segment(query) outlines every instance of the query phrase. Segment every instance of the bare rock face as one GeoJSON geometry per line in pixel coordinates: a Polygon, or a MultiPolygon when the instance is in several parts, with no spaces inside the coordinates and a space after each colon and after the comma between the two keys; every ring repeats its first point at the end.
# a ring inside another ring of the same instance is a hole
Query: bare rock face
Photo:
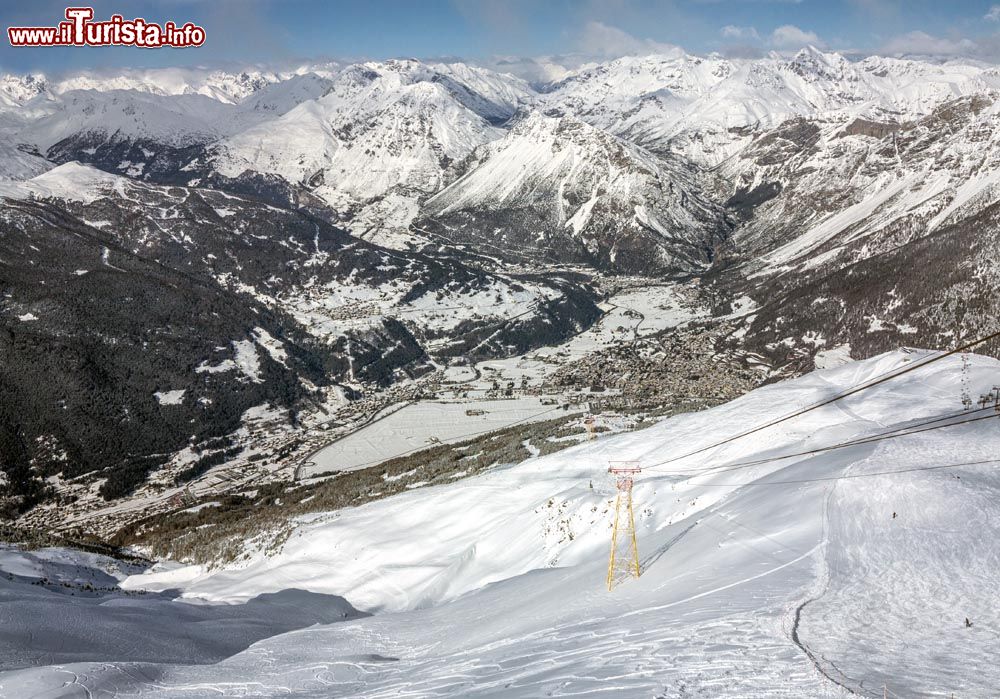
{"type": "Polygon", "coordinates": [[[881,139],[899,130],[899,124],[878,122],[859,118],[851,122],[843,131],[843,135],[848,136],[860,135],[870,137],[876,139],[881,139]]]}

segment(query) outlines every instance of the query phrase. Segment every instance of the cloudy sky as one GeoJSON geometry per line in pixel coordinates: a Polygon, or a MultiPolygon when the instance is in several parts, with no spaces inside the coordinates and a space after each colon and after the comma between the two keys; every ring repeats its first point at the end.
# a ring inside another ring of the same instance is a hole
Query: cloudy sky
{"type": "MultiPolygon", "coordinates": [[[[602,58],[667,51],[677,46],[693,53],[719,52],[735,56],[755,56],[774,50],[789,51],[810,44],[823,48],[858,53],[969,56],[1000,63],[1000,3],[974,0],[557,0],[161,0],[94,0],[96,19],[105,19],[114,13],[156,21],[195,22],[205,27],[209,36],[205,46],[196,49],[76,48],[13,48],[4,40],[0,49],[0,69],[57,71],[123,65],[144,66],[270,63],[310,58],[467,57],[571,55],[602,58]]],[[[47,0],[3,0],[0,7],[4,26],[53,26],[61,19],[66,3],[47,0]]]]}

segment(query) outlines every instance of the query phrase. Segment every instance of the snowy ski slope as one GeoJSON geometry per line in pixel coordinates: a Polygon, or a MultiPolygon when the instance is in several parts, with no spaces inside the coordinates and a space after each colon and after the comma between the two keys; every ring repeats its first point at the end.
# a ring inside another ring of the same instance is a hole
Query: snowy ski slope
{"type": "MultiPolygon", "coordinates": [[[[744,461],[814,449],[959,412],[961,358],[952,357],[756,434],[659,467],[655,464],[706,446],[928,356],[924,351],[902,350],[762,388],[713,410],[671,418],[643,431],[611,437],[441,487],[420,489],[353,509],[304,518],[280,554],[223,571],[182,568],[133,576],[126,587],[181,590],[191,600],[240,603],[262,593],[294,588],[339,595],[376,616],[272,637],[216,665],[194,666],[109,662],[25,670],[0,675],[0,693],[15,697],[27,687],[56,696],[85,696],[78,684],[116,696],[519,696],[814,697],[881,696],[883,683],[899,697],[992,697],[1000,683],[997,654],[1000,510],[1000,429],[992,419],[743,468],[744,461]],[[640,459],[647,469],[636,485],[637,521],[643,576],[609,593],[604,587],[612,488],[604,473],[609,459],[640,459]],[[992,462],[949,468],[935,467],[981,461],[992,462]]],[[[970,385],[986,391],[1000,380],[1000,362],[973,356],[970,385]]]]}

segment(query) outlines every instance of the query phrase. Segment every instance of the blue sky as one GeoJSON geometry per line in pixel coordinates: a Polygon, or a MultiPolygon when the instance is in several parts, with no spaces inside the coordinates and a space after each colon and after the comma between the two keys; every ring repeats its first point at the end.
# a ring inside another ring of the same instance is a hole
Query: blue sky
{"type": "MultiPolygon", "coordinates": [[[[0,49],[0,68],[17,71],[40,70],[54,72],[84,68],[289,62],[304,58],[460,57],[482,59],[500,55],[529,56],[575,54],[598,58],[655,51],[674,44],[694,53],[717,51],[734,55],[753,55],[772,50],[792,50],[808,43],[827,48],[865,53],[967,55],[1000,62],[1000,3],[975,0],[711,0],[373,0],[360,3],[343,0],[93,0],[97,20],[115,13],[157,21],[193,22],[206,26],[208,41],[198,49],[72,48],[11,48],[4,37],[0,49]]],[[[3,0],[0,10],[3,25],[55,25],[67,3],[47,0],[3,0]]]]}

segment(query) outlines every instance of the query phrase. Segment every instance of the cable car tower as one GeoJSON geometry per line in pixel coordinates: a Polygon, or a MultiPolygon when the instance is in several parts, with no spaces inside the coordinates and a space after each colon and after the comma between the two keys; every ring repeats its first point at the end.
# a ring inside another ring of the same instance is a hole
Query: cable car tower
{"type": "Polygon", "coordinates": [[[631,577],[638,578],[641,574],[634,521],[632,494],[634,479],[641,471],[638,461],[611,461],[608,471],[615,479],[617,490],[615,505],[615,513],[607,578],[609,592],[618,584],[631,577]]]}

